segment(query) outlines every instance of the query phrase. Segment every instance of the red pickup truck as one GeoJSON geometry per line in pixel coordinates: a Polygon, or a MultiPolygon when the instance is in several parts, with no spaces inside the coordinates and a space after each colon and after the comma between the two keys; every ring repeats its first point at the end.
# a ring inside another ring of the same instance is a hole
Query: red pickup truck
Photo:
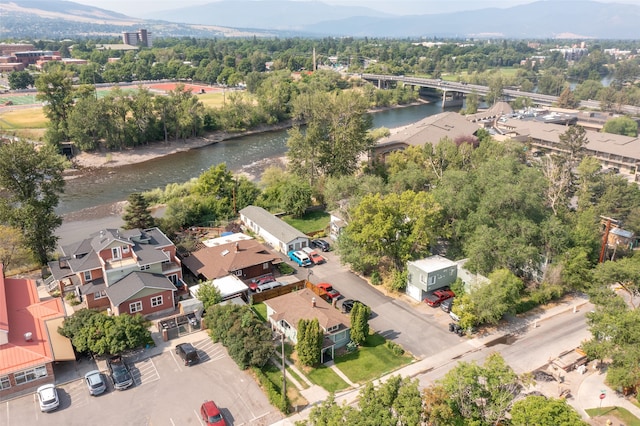
{"type": "Polygon", "coordinates": [[[451,290],[447,288],[441,288],[443,289],[438,289],[428,293],[423,301],[429,305],[429,306],[436,307],[440,305],[444,301],[451,298],[455,297],[455,293],[451,290]]]}

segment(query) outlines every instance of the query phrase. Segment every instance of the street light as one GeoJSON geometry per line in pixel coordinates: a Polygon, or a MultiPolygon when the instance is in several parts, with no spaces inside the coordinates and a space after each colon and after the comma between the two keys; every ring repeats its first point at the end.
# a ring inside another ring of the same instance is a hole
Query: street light
{"type": "Polygon", "coordinates": [[[313,275],[313,271],[310,269],[308,269],[307,278],[307,282],[310,282],[310,276],[313,275]]]}

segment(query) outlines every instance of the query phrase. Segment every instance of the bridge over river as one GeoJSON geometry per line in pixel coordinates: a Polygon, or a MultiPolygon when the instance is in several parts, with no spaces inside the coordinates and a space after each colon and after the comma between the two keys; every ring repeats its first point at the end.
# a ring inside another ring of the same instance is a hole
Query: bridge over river
{"type": "MultiPolygon", "coordinates": [[[[399,82],[409,85],[420,87],[433,89],[442,92],[443,107],[448,106],[462,105],[463,97],[467,94],[472,93],[476,93],[480,96],[486,96],[491,89],[487,86],[478,85],[461,82],[444,81],[440,79],[434,79],[417,77],[374,74],[360,74],[361,78],[373,82],[380,88],[388,87],[393,82],[399,82]]],[[[503,89],[503,100],[508,101],[514,100],[519,97],[526,97],[532,100],[534,104],[549,106],[557,102],[559,96],[546,95],[533,92],[526,92],[514,89],[503,89]]],[[[599,101],[588,100],[580,102],[580,107],[599,110],[601,105],[599,101]]],[[[634,115],[640,115],[640,107],[629,105],[623,105],[620,109],[626,113],[634,115]]]]}

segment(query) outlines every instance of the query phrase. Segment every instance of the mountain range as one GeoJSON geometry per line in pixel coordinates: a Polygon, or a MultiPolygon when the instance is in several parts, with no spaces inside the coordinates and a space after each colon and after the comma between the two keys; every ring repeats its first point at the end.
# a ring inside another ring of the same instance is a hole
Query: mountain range
{"type": "Polygon", "coordinates": [[[155,37],[176,36],[204,37],[221,36],[225,37],[242,36],[318,37],[333,36],[410,38],[454,37],[459,38],[506,38],[527,39],[558,38],[587,39],[640,39],[640,5],[608,3],[586,0],[557,0],[539,1],[503,9],[493,8],[443,14],[417,15],[392,15],[364,7],[330,5],[319,1],[261,0],[223,0],[201,5],[162,11],[150,11],[145,17],[135,18],[108,10],[60,0],[15,0],[0,2],[0,37],[5,38],[103,36],[118,36],[121,32],[144,27],[151,31],[155,37]]]}

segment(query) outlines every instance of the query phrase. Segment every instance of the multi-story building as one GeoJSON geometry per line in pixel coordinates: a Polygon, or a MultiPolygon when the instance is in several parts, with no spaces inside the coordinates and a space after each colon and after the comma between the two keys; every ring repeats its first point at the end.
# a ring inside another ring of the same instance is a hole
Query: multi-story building
{"type": "Polygon", "coordinates": [[[182,264],[176,256],[176,247],[157,227],[143,230],[137,229],[129,230],[105,229],[82,240],[64,247],[60,247],[62,254],[58,261],[50,262],[49,265],[52,275],[45,283],[50,289],[57,285],[63,293],[72,290],[86,303],[87,308],[98,309],[109,309],[113,314],[118,315],[123,313],[147,315],[173,311],[176,306],[176,291],[187,289],[182,279],[182,264]]]}
{"type": "Polygon", "coordinates": [[[122,32],[122,39],[124,44],[133,46],[137,46],[139,45],[147,47],[152,47],[152,34],[145,29],[141,29],[136,32],[122,32]]]}

